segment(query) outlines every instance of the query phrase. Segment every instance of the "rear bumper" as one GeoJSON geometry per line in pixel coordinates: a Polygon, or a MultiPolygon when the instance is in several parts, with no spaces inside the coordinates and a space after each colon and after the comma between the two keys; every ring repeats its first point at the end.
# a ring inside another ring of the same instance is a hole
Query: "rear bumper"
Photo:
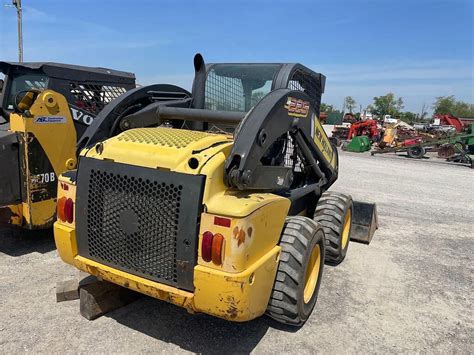
{"type": "Polygon", "coordinates": [[[200,265],[194,267],[193,283],[195,288],[193,292],[189,292],[116,269],[78,255],[75,229],[68,227],[56,222],[54,226],[54,235],[58,252],[63,261],[83,271],[102,279],[187,309],[191,313],[200,312],[237,322],[247,321],[261,316],[266,310],[276,273],[281,248],[276,246],[241,273],[229,273],[213,269],[200,265]]]}

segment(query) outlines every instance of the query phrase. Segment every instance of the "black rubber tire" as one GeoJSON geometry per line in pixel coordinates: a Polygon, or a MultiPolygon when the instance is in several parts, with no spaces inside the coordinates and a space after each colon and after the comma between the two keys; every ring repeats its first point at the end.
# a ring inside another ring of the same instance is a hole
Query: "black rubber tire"
{"type": "MultiPolygon", "coordinates": [[[[346,256],[350,242],[348,240],[344,248],[342,246],[342,237],[345,218],[349,208],[353,218],[353,207],[352,196],[336,192],[327,191],[323,193],[316,206],[313,219],[322,226],[325,234],[326,247],[325,262],[330,265],[337,265],[341,263],[346,256]]],[[[348,233],[350,237],[351,228],[348,233]]]]}
{"type": "Polygon", "coordinates": [[[267,315],[279,322],[287,325],[298,326],[302,326],[309,317],[316,303],[322,276],[324,263],[325,244],[324,239],[324,232],[321,226],[309,218],[300,216],[287,217],[280,240],[280,245],[282,249],[276,277],[267,309],[267,315]],[[305,277],[308,262],[312,252],[317,243],[320,248],[320,263],[318,277],[313,294],[310,300],[305,304],[304,299],[305,277]]]}
{"type": "Polygon", "coordinates": [[[414,147],[412,147],[408,148],[407,153],[408,157],[416,159],[421,159],[425,155],[426,151],[424,147],[416,146],[414,147]]]}

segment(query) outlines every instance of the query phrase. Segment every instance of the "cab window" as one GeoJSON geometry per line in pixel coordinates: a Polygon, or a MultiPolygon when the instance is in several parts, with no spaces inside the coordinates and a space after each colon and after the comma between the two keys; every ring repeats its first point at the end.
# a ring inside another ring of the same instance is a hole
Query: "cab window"
{"type": "Polygon", "coordinates": [[[10,86],[5,108],[8,110],[14,110],[14,103],[16,96],[22,92],[28,91],[34,89],[39,90],[43,90],[47,88],[48,84],[48,77],[43,74],[22,74],[18,75],[15,75],[12,80],[10,86]]]}

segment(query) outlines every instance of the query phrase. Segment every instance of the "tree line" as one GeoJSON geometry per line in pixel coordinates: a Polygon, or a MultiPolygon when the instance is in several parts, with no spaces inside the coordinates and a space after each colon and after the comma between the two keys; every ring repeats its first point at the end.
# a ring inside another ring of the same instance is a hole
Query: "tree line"
{"type": "MultiPolygon", "coordinates": [[[[427,111],[428,107],[424,104],[420,113],[415,113],[408,111],[404,111],[404,102],[402,97],[397,97],[392,92],[385,95],[373,98],[373,103],[367,106],[364,110],[359,105],[359,112],[353,113],[357,108],[357,103],[355,99],[350,96],[345,97],[343,107],[343,111],[354,114],[358,119],[363,112],[370,113],[379,117],[383,117],[389,115],[394,118],[398,118],[410,124],[427,118],[427,111]]],[[[467,103],[456,99],[453,95],[449,96],[444,96],[436,97],[432,107],[434,114],[450,114],[457,117],[467,117],[474,116],[474,104],[467,103]]],[[[321,112],[343,114],[338,110],[332,105],[321,103],[321,112]]]]}

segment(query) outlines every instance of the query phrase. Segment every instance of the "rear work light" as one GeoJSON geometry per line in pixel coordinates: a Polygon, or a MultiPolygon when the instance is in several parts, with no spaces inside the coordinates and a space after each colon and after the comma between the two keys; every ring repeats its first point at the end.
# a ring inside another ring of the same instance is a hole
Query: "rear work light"
{"type": "Polygon", "coordinates": [[[59,219],[63,222],[73,223],[74,219],[74,203],[72,199],[70,198],[62,197],[58,200],[57,207],[57,215],[59,219]]]}
{"type": "Polygon", "coordinates": [[[209,231],[203,233],[201,248],[201,255],[203,260],[207,262],[212,262],[217,265],[221,265],[223,261],[224,255],[224,248],[225,240],[222,234],[218,233],[214,234],[209,231]]]}

